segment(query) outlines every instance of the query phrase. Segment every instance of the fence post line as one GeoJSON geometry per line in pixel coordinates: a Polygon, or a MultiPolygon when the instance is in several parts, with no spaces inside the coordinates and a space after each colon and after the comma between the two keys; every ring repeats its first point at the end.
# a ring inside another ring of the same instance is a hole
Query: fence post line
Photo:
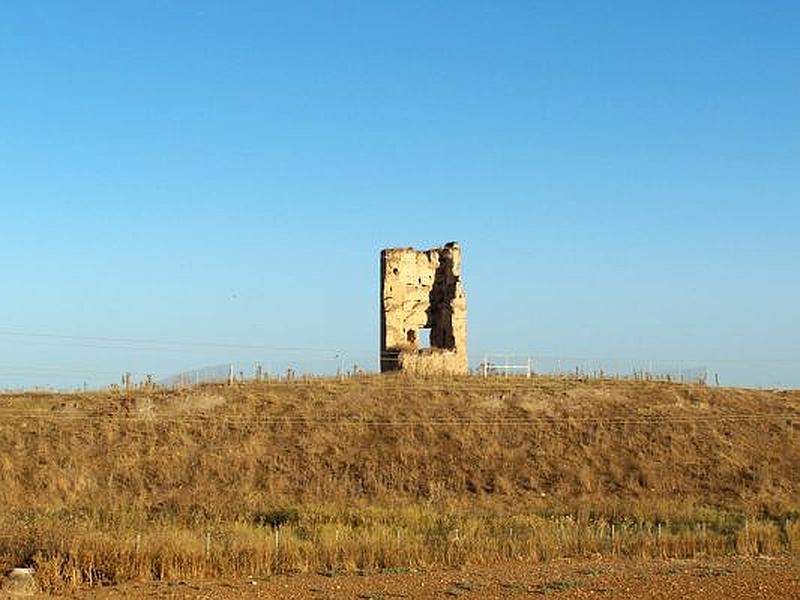
{"type": "MultiPolygon", "coordinates": [[[[482,355],[482,361],[478,366],[471,362],[469,372],[473,376],[488,378],[489,374],[496,378],[503,376],[532,379],[534,375],[558,376],[562,378],[628,380],[637,381],[660,381],[690,384],[721,386],[724,375],[703,366],[694,367],[688,362],[676,359],[620,359],[565,357],[542,355],[496,353],[482,355]]],[[[261,362],[257,360],[249,363],[255,367],[249,376],[243,367],[246,363],[222,363],[178,373],[155,381],[153,374],[137,374],[137,379],[133,380],[131,371],[122,371],[119,380],[124,390],[159,388],[180,389],[207,383],[232,386],[246,381],[271,382],[285,380],[281,367],[282,362],[277,360],[261,362]],[[269,364],[276,363],[276,376],[271,376],[269,364]]],[[[327,366],[324,371],[310,371],[300,374],[296,367],[288,366],[285,377],[287,381],[306,381],[321,378],[344,382],[353,374],[371,372],[359,369],[346,352],[332,349],[325,351],[327,366]],[[353,367],[353,372],[346,370],[347,359],[353,367]]],[[[118,390],[117,384],[111,384],[109,389],[118,390]]],[[[82,389],[76,385],[75,390],[82,389]]]]}

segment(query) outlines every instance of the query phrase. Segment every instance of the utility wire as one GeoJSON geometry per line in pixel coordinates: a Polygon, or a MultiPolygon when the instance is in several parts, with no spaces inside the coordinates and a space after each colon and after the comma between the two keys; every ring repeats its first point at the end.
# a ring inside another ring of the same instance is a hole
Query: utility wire
{"type": "Polygon", "coordinates": [[[372,419],[331,417],[327,418],[228,416],[210,414],[204,417],[177,414],[167,415],[155,413],[147,415],[127,415],[96,413],[67,412],[60,414],[36,409],[28,411],[0,409],[0,416],[7,419],[45,419],[49,421],[140,422],[153,424],[174,422],[184,423],[224,425],[337,426],[515,426],[550,424],[678,424],[766,421],[784,420],[792,422],[800,420],[800,413],[740,413],[713,415],[645,415],[634,417],[595,416],[591,417],[549,416],[518,418],[481,419],[459,418],[372,419]]]}
{"type": "Polygon", "coordinates": [[[175,347],[185,348],[190,347],[260,350],[265,350],[291,352],[305,352],[338,353],[347,351],[335,348],[327,348],[295,346],[291,347],[256,344],[231,343],[219,342],[146,338],[137,338],[102,336],[89,336],[67,335],[47,333],[0,330],[0,336],[20,338],[41,339],[59,341],[91,342],[110,343],[117,345],[124,345],[128,344],[175,347]]]}
{"type": "MultiPolygon", "coordinates": [[[[120,337],[112,336],[88,336],[12,330],[0,330],[0,336],[66,342],[112,343],[116,347],[127,347],[139,349],[143,346],[158,346],[184,348],[212,348],[290,352],[311,352],[344,354],[349,357],[375,356],[375,354],[361,350],[350,350],[342,348],[327,348],[307,346],[276,346],[261,344],[151,338],[120,337]]],[[[800,359],[789,358],[771,359],[683,359],[593,356],[564,356],[547,353],[529,352],[482,352],[472,351],[472,355],[478,357],[523,357],[538,360],[642,362],[650,361],[663,364],[689,363],[738,364],[747,365],[800,364],[800,359]]],[[[106,347],[104,346],[86,346],[90,347],[106,347]]]]}

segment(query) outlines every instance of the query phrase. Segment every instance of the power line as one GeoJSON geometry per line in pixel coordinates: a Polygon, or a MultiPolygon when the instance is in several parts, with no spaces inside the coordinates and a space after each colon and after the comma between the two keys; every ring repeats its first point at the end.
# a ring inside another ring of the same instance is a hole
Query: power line
{"type": "MultiPolygon", "coordinates": [[[[375,357],[375,353],[342,348],[326,348],[307,346],[276,346],[261,344],[154,338],[144,338],[109,336],[89,336],[13,330],[0,330],[0,336],[66,342],[108,343],[118,347],[140,349],[141,346],[161,346],[169,348],[209,348],[276,351],[283,352],[312,352],[345,354],[349,357],[375,357]]],[[[534,360],[595,361],[637,362],[650,361],[665,364],[703,363],[752,365],[761,364],[769,365],[780,364],[792,365],[800,364],[800,359],[789,358],[769,359],[725,359],[691,358],[687,359],[661,358],[646,358],[626,356],[611,357],[607,356],[567,356],[534,352],[472,352],[473,356],[505,357],[529,357],[534,360]]],[[[108,346],[86,346],[96,348],[103,348],[108,346]]]]}
{"type": "Polygon", "coordinates": [[[633,417],[596,416],[592,417],[550,416],[518,418],[476,419],[463,418],[397,419],[350,419],[338,417],[325,418],[228,416],[212,414],[202,417],[181,414],[167,415],[158,413],[134,415],[120,415],[91,413],[87,411],[80,411],[56,414],[49,410],[34,409],[28,410],[0,410],[0,416],[7,419],[45,419],[49,421],[140,422],[155,424],[162,423],[185,423],[227,425],[339,426],[516,426],[551,424],[682,424],[787,420],[791,422],[800,421],[800,413],[737,413],[726,415],[648,415],[633,417]]]}
{"type": "Polygon", "coordinates": [[[775,365],[779,364],[792,365],[800,365],[800,359],[789,358],[771,359],[745,359],[673,358],[647,358],[628,356],[566,356],[546,353],[504,352],[487,352],[483,353],[471,352],[472,356],[494,358],[529,358],[533,360],[548,361],[556,361],[611,362],[640,363],[651,361],[660,365],[679,364],[700,364],[704,363],[740,365],[750,366],[762,364],[767,365],[775,365]]]}
{"type": "Polygon", "coordinates": [[[116,346],[134,345],[139,346],[160,346],[186,348],[197,348],[195,347],[253,350],[263,350],[287,352],[308,352],[335,353],[350,352],[339,348],[328,348],[293,346],[291,347],[236,343],[166,339],[146,338],[136,338],[105,336],[90,336],[68,335],[48,333],[0,330],[0,336],[20,338],[43,339],[47,340],[62,341],[112,343],[116,346]]]}

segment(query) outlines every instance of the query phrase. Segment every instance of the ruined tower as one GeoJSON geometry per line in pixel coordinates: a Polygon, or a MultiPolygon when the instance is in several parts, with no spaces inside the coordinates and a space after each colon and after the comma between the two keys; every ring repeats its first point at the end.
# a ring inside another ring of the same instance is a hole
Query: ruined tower
{"type": "Polygon", "coordinates": [[[468,370],[466,342],[466,301],[461,281],[461,250],[455,241],[442,247],[421,251],[410,248],[384,249],[381,254],[381,371],[401,371],[422,374],[466,374],[468,370]],[[429,344],[424,343],[427,336],[429,344]]]}

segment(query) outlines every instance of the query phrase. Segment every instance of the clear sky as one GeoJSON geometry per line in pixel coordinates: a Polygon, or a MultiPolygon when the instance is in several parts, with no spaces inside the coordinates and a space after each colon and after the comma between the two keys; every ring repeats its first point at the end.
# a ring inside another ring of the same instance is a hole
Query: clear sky
{"type": "Polygon", "coordinates": [[[92,382],[125,369],[159,374],[232,360],[278,360],[298,348],[343,349],[359,364],[374,365],[378,346],[378,258],[382,246],[433,246],[456,239],[463,247],[472,359],[492,350],[557,356],[722,361],[729,383],[800,385],[800,2],[730,2],[235,2],[220,2],[7,2],[0,13],[0,243],[4,276],[0,301],[0,387],[68,379],[67,369],[92,371],[92,382]],[[180,341],[181,345],[19,336],[15,333],[180,341]]]}

